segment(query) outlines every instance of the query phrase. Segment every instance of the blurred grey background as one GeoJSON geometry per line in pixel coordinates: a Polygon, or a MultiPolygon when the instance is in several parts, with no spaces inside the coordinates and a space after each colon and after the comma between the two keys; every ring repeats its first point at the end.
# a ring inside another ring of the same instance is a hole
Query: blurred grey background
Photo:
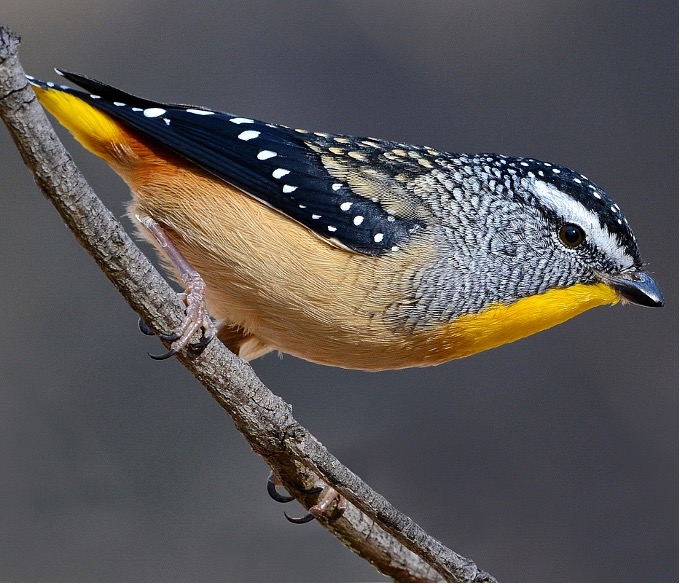
{"type": "MultiPolygon", "coordinates": [[[[490,352],[434,368],[371,374],[322,367],[270,354],[253,365],[266,384],[293,405],[296,417],[354,471],[437,538],[504,581],[677,581],[677,488],[678,2],[467,1],[463,2],[269,2],[51,1],[3,0],[0,20],[23,36],[20,57],[28,73],[55,81],[54,66],[80,72],[152,99],[198,104],[296,127],[386,138],[460,152],[492,151],[553,161],[577,169],[607,190],[623,209],[640,242],[644,259],[665,293],[667,307],[653,310],[634,306],[597,309],[542,334],[490,352]]],[[[0,131],[0,271],[3,275],[0,345],[0,580],[343,581],[384,579],[315,524],[292,526],[265,492],[266,467],[249,449],[224,412],[177,362],[152,362],[145,353],[162,351],[160,343],[137,332],[136,316],[114,291],[38,191],[4,129],[0,131]]],[[[99,195],[122,217],[128,189],[107,167],[61,132],[69,149],[99,195]]]]}

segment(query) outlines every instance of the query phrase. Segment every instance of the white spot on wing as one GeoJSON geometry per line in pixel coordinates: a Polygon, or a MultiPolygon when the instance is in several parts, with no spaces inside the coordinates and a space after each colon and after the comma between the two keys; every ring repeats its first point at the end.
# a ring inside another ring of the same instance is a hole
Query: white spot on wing
{"type": "Polygon", "coordinates": [[[243,132],[242,132],[238,135],[238,139],[245,141],[249,141],[250,140],[259,137],[260,133],[260,132],[252,130],[248,130],[243,132]]]}
{"type": "Polygon", "coordinates": [[[260,160],[266,160],[273,157],[277,156],[277,153],[269,150],[262,150],[257,154],[257,158],[260,160]]]}
{"type": "Polygon", "coordinates": [[[346,211],[348,211],[351,207],[353,203],[351,202],[343,202],[340,206],[341,210],[346,211]]]}
{"type": "Polygon", "coordinates": [[[166,110],[162,108],[159,108],[153,107],[151,108],[146,108],[143,112],[144,116],[149,118],[153,118],[161,116],[165,114],[166,110]]]}
{"type": "Polygon", "coordinates": [[[236,117],[235,118],[231,118],[229,121],[233,123],[238,125],[243,124],[250,124],[254,123],[254,120],[246,118],[236,117]]]}
{"type": "Polygon", "coordinates": [[[383,241],[384,235],[383,233],[376,233],[373,238],[376,243],[379,243],[383,241]]]}
{"type": "Polygon", "coordinates": [[[212,111],[193,108],[187,108],[185,111],[192,114],[199,115],[213,115],[216,113],[212,111]]]}
{"type": "Polygon", "coordinates": [[[353,221],[354,225],[358,226],[362,224],[364,220],[364,217],[360,215],[358,215],[354,217],[353,221]]]}
{"type": "Polygon", "coordinates": [[[285,193],[290,193],[294,191],[299,187],[290,185],[285,184],[287,185],[283,185],[282,190],[285,193]]]}
{"type": "Polygon", "coordinates": [[[290,171],[286,169],[281,168],[277,168],[272,172],[272,176],[277,179],[279,179],[286,175],[290,173],[290,171]]]}

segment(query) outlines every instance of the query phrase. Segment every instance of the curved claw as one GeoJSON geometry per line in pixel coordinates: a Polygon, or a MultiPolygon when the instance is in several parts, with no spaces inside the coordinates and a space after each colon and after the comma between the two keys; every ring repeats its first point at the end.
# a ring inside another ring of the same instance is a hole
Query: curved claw
{"type": "Polygon", "coordinates": [[[147,353],[149,357],[155,360],[165,360],[175,355],[178,352],[174,349],[170,349],[169,351],[160,355],[156,355],[149,353],[147,353]]]}
{"type": "MultiPolygon", "coordinates": [[[[318,486],[310,489],[298,489],[299,492],[305,495],[316,495],[326,490],[328,490],[319,503],[311,507],[309,513],[300,517],[293,517],[284,512],[284,515],[289,522],[296,524],[305,524],[321,517],[328,507],[336,498],[340,497],[334,489],[318,486]]],[[[276,501],[282,503],[287,503],[293,501],[296,497],[281,494],[276,488],[281,483],[276,475],[272,470],[267,481],[267,491],[270,497],[276,501]]],[[[344,499],[341,498],[338,503],[338,508],[344,510],[344,499]]]]}
{"type": "Polygon", "coordinates": [[[202,335],[198,342],[189,344],[188,347],[192,353],[196,355],[200,355],[203,351],[211,342],[215,338],[215,334],[206,335],[204,330],[202,335]]]}
{"type": "Polygon", "coordinates": [[[271,473],[267,481],[267,491],[270,497],[274,500],[278,502],[283,503],[291,502],[295,498],[293,496],[280,494],[277,490],[277,484],[276,479],[274,473],[271,473]]]}
{"type": "Polygon", "coordinates": [[[318,487],[316,487],[309,489],[299,489],[299,492],[306,495],[312,495],[321,493],[324,489],[323,485],[318,487]]]}
{"type": "MultiPolygon", "coordinates": [[[[216,335],[214,334],[207,336],[203,334],[198,342],[189,344],[187,346],[191,353],[196,356],[200,355],[203,351],[210,343],[214,339],[216,335]]],[[[177,353],[177,349],[172,349],[160,355],[156,355],[148,353],[149,357],[156,360],[164,360],[173,356],[177,353]]],[[[181,335],[174,333],[164,335],[159,335],[159,338],[167,342],[173,342],[179,339],[181,335]]],[[[147,325],[140,320],[139,322],[140,329],[144,334],[155,335],[150,330],[147,325]],[[144,332],[145,329],[150,332],[144,332]]]]}
{"type": "MultiPolygon", "coordinates": [[[[155,332],[140,318],[138,320],[138,327],[140,331],[145,335],[150,336],[156,336],[155,332]]],[[[177,333],[172,333],[165,335],[158,335],[159,338],[167,342],[172,342],[180,338],[180,335],[177,333]]]]}
{"type": "Polygon", "coordinates": [[[336,504],[336,515],[334,512],[333,517],[326,517],[330,520],[344,514],[347,507],[347,501],[336,490],[331,487],[326,487],[325,492],[318,503],[309,508],[309,514],[298,518],[293,518],[284,513],[288,521],[298,524],[308,523],[314,519],[319,519],[324,517],[334,501],[336,504]]]}
{"type": "Polygon", "coordinates": [[[144,321],[140,318],[138,320],[138,327],[140,331],[144,334],[148,336],[155,336],[155,334],[144,321]]]}
{"type": "Polygon", "coordinates": [[[305,524],[315,519],[315,516],[309,512],[307,515],[300,517],[292,517],[287,514],[284,511],[284,515],[289,522],[296,524],[305,524]]]}

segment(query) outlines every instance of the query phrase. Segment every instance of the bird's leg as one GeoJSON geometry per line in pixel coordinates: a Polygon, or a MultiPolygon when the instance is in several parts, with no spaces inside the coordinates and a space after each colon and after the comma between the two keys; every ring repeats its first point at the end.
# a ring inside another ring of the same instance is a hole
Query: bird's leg
{"type": "MultiPolygon", "coordinates": [[[[185,316],[177,333],[160,336],[163,340],[172,341],[171,350],[161,355],[149,355],[155,359],[166,359],[174,355],[183,348],[187,346],[198,355],[205,348],[216,335],[216,328],[208,313],[205,298],[205,283],[201,276],[191,265],[167,236],[160,225],[152,217],[137,215],[137,219],[155,239],[167,257],[178,271],[186,287],[184,293],[180,295],[186,306],[185,316]],[[202,335],[197,343],[190,343],[191,338],[200,330],[202,335]]],[[[143,322],[140,327],[144,333],[148,328],[143,322]]]]}

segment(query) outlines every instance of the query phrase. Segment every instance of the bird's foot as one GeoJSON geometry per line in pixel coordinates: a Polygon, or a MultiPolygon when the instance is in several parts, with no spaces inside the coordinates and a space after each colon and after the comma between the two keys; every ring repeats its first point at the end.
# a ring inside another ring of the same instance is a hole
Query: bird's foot
{"type": "MultiPolygon", "coordinates": [[[[343,513],[347,505],[346,499],[330,486],[318,486],[312,489],[300,489],[300,492],[306,495],[314,495],[324,492],[318,503],[309,508],[309,513],[300,517],[292,517],[284,512],[286,519],[292,523],[299,524],[307,523],[315,519],[320,519],[331,507],[334,501],[336,504],[335,510],[341,514],[343,513]]],[[[276,487],[281,484],[277,476],[272,472],[269,477],[267,483],[267,490],[271,498],[280,503],[286,503],[296,499],[293,496],[280,494],[276,487]]]]}

